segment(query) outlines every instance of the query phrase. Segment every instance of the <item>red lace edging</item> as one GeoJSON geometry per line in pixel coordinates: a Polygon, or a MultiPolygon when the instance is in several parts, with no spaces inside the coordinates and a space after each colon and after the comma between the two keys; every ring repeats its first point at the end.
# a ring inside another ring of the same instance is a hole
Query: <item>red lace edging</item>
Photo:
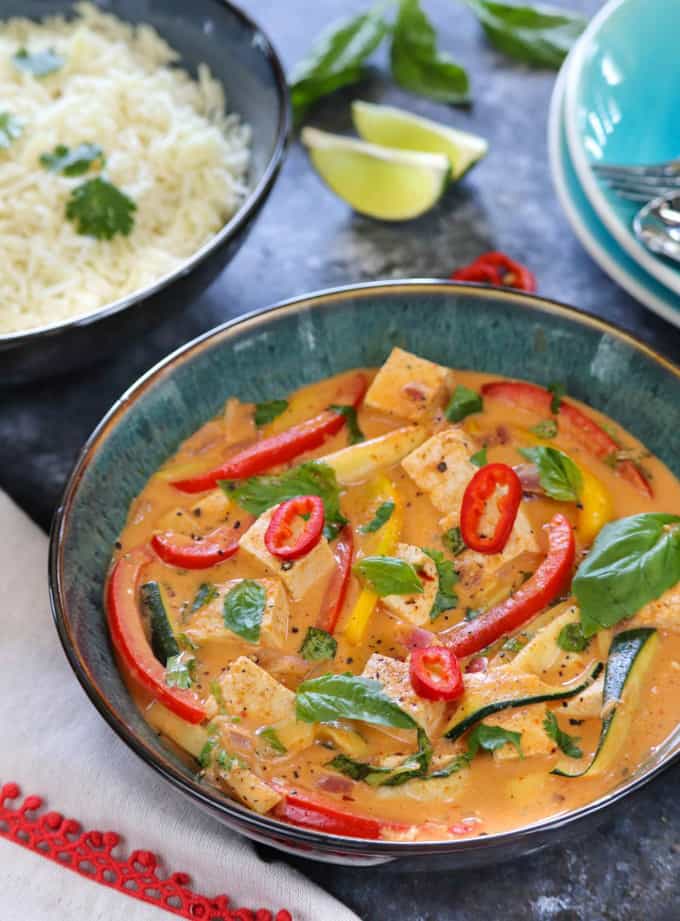
{"type": "Polygon", "coordinates": [[[230,909],[228,896],[220,895],[212,899],[196,893],[189,888],[190,876],[177,871],[164,878],[159,877],[158,857],[150,851],[134,850],[127,859],[112,854],[122,838],[114,832],[83,831],[79,823],[56,812],[35,813],[43,807],[43,798],[29,795],[17,809],[7,804],[21,795],[20,787],[15,783],[5,783],[0,790],[0,836],[87,878],[134,898],[151,904],[192,921],[292,921],[292,915],[283,908],[274,915],[269,909],[230,909]]]}

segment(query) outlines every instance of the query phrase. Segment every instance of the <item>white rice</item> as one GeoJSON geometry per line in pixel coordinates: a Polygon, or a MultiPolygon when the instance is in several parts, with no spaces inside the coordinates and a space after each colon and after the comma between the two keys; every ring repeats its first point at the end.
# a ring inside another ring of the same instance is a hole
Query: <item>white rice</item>
{"type": "Polygon", "coordinates": [[[22,122],[22,134],[0,153],[0,335],[45,325],[89,313],[168,274],[211,238],[237,210],[246,192],[250,131],[236,114],[226,115],[223,89],[203,63],[195,80],[175,65],[178,55],[149,25],[131,26],[82,2],[76,19],[48,18],[39,23],[26,19],[9,19],[0,26],[0,113],[7,112],[22,122]],[[65,218],[65,209],[71,190],[97,172],[71,179],[43,168],[38,158],[61,144],[71,148],[85,142],[99,144],[106,158],[105,177],[137,204],[131,234],[101,241],[78,233],[75,224],[65,218]],[[11,59],[22,46],[33,52],[53,49],[66,60],[63,68],[40,78],[20,72],[11,59]]]}

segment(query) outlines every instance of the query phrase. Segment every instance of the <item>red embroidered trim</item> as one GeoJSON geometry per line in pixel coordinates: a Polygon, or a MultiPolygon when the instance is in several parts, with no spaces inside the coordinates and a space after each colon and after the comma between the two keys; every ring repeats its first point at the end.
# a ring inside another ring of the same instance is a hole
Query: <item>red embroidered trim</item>
{"type": "Polygon", "coordinates": [[[191,877],[179,871],[164,878],[159,877],[158,858],[150,851],[134,850],[127,859],[114,856],[112,852],[121,842],[119,834],[94,830],[83,832],[79,823],[56,812],[35,813],[44,805],[41,796],[28,796],[18,808],[11,808],[7,803],[18,798],[22,792],[16,783],[6,783],[0,790],[0,836],[81,875],[133,898],[149,903],[192,921],[292,921],[292,915],[283,908],[274,915],[267,909],[229,908],[229,898],[224,894],[212,899],[193,892],[188,886],[191,877]]]}

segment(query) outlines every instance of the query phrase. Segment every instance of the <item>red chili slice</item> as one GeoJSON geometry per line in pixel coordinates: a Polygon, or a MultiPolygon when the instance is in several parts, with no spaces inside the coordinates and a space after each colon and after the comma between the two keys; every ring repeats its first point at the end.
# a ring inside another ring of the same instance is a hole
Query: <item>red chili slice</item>
{"type": "MultiPolygon", "coordinates": [[[[315,417],[275,435],[263,439],[239,451],[219,467],[202,474],[183,480],[173,481],[171,485],[182,492],[195,493],[214,488],[220,480],[238,480],[262,473],[278,465],[288,462],[301,454],[319,447],[328,437],[340,431],[346,420],[345,414],[329,409],[315,417]]],[[[333,401],[334,405],[352,405],[356,408],[362,400],[367,388],[366,375],[356,374],[340,388],[333,401]]]]}
{"type": "Polygon", "coordinates": [[[197,570],[209,568],[233,556],[238,549],[240,536],[243,532],[244,528],[238,530],[230,526],[222,526],[198,540],[168,532],[153,535],[151,545],[161,560],[167,564],[189,570],[197,570]]]}
{"type": "Polygon", "coordinates": [[[320,497],[313,495],[305,495],[292,498],[280,504],[273,513],[264,538],[265,546],[272,555],[285,560],[294,560],[310,552],[321,538],[324,524],[324,506],[320,497]],[[301,530],[296,535],[293,527],[295,520],[308,515],[301,530]]]}
{"type": "MultiPolygon", "coordinates": [[[[616,456],[619,446],[609,434],[594,420],[588,416],[573,404],[562,399],[556,416],[562,429],[582,444],[587,451],[601,460],[616,456]]],[[[544,416],[554,415],[551,411],[552,395],[548,390],[537,385],[521,381],[494,381],[483,385],[480,390],[485,398],[496,399],[544,416]]],[[[643,494],[649,497],[653,496],[652,488],[646,477],[631,460],[625,459],[616,464],[616,472],[643,494]]]]}
{"type": "Polygon", "coordinates": [[[522,497],[523,490],[519,478],[512,468],[502,463],[490,463],[479,469],[467,485],[462,499],[460,524],[462,537],[466,545],[473,550],[487,554],[501,553],[510,537],[522,497]],[[481,533],[481,521],[488,502],[497,493],[498,518],[492,534],[481,533]]]}
{"type": "Polygon", "coordinates": [[[334,554],[336,562],[336,569],[328,585],[317,625],[331,634],[335,631],[342,610],[349,586],[353,554],[353,533],[351,527],[347,525],[340,531],[334,547],[334,554]]]}
{"type": "Polygon", "coordinates": [[[549,544],[548,554],[529,580],[507,599],[472,621],[457,625],[449,632],[439,634],[439,639],[447,641],[447,646],[460,658],[471,655],[488,646],[507,633],[515,630],[546,607],[568,587],[575,558],[575,541],[571,524],[565,516],[558,512],[547,525],[549,544]]]}
{"type": "Polygon", "coordinates": [[[273,782],[272,786],[284,795],[284,799],[273,809],[272,815],[296,825],[332,834],[368,839],[380,839],[382,829],[402,830],[408,827],[400,823],[382,820],[348,811],[329,800],[325,800],[302,791],[288,791],[273,782]]]}
{"type": "Polygon", "coordinates": [[[536,279],[532,272],[524,265],[510,258],[504,253],[496,251],[491,251],[481,255],[471,263],[454,271],[450,277],[454,280],[478,281],[497,286],[505,286],[529,292],[536,292],[536,279]]]}
{"type": "Polygon", "coordinates": [[[451,701],[458,699],[464,692],[463,678],[457,657],[450,648],[443,646],[430,646],[412,649],[410,661],[410,679],[412,687],[417,695],[428,700],[451,701]]]}

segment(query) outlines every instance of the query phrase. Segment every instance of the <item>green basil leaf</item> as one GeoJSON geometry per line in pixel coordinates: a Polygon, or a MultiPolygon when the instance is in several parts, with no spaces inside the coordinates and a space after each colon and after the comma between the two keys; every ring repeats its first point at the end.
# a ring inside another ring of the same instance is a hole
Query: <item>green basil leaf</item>
{"type": "Polygon", "coordinates": [[[286,754],[288,750],[284,744],[281,741],[276,730],[272,727],[268,727],[258,731],[257,735],[265,739],[273,750],[278,754],[286,754]]]}
{"type": "Polygon", "coordinates": [[[340,719],[356,719],[373,724],[408,729],[418,728],[416,722],[390,698],[385,694],[379,681],[347,674],[328,674],[302,682],[298,687],[296,694],[296,719],[306,722],[329,722],[340,719]]]}
{"type": "Polygon", "coordinates": [[[649,602],[654,600],[680,581],[680,516],[660,513],[644,513],[623,518],[605,525],[597,537],[589,553],[579,567],[572,583],[572,588],[579,605],[584,636],[589,637],[601,629],[613,626],[623,619],[633,615],[649,602]]]}
{"type": "Polygon", "coordinates": [[[466,549],[466,545],[463,539],[460,527],[453,527],[442,535],[442,542],[444,546],[453,556],[457,556],[466,549]]]}
{"type": "Polygon", "coordinates": [[[365,440],[365,437],[358,424],[357,411],[355,407],[351,405],[341,404],[343,405],[333,404],[328,408],[343,415],[346,420],[349,436],[349,444],[353,445],[365,440]]]}
{"type": "Polygon", "coordinates": [[[423,552],[429,556],[435,563],[439,580],[438,591],[429,615],[430,621],[434,621],[442,612],[455,608],[459,602],[454,587],[458,581],[458,576],[451,561],[446,560],[443,553],[434,549],[423,548],[423,552]]]}
{"type": "Polygon", "coordinates": [[[271,422],[283,413],[288,407],[288,401],[284,399],[260,402],[255,404],[254,419],[255,424],[258,428],[271,422]]]}
{"type": "Polygon", "coordinates": [[[550,407],[552,414],[558,414],[561,405],[562,398],[566,393],[566,389],[565,385],[559,382],[553,382],[548,385],[547,389],[552,395],[550,407]]]}
{"type": "Polygon", "coordinates": [[[420,6],[419,0],[401,0],[393,32],[390,56],[391,70],[396,81],[407,90],[447,103],[461,103],[469,101],[469,81],[465,69],[456,63],[450,55],[437,51],[435,30],[420,6]]]}
{"type": "Polygon", "coordinates": [[[73,177],[83,175],[95,164],[100,169],[104,164],[104,158],[102,149],[98,144],[83,143],[72,149],[64,145],[57,145],[51,153],[42,154],[39,158],[41,165],[53,172],[61,173],[66,176],[73,177]]]}
{"type": "Polygon", "coordinates": [[[360,560],[354,567],[354,571],[359,574],[370,583],[373,590],[381,597],[395,594],[400,595],[419,594],[423,593],[423,588],[415,568],[409,563],[399,558],[386,556],[367,556],[360,560]]]}
{"type": "Polygon", "coordinates": [[[243,579],[228,592],[224,600],[224,623],[227,628],[249,642],[258,643],[260,636],[260,629],[265,609],[266,593],[264,586],[260,582],[250,579],[243,579]]]}
{"type": "Polygon", "coordinates": [[[586,20],[580,16],[563,10],[543,5],[519,5],[491,0],[464,0],[475,13],[480,21],[488,39],[497,49],[508,56],[530,65],[558,69],[571,48],[586,26],[586,20]]]}
{"type": "Polygon", "coordinates": [[[490,726],[480,722],[470,733],[468,737],[468,756],[473,759],[479,750],[492,752],[508,744],[513,745],[520,756],[522,756],[521,743],[521,732],[510,731],[498,726],[490,726]]]}
{"type": "Polygon", "coordinates": [[[204,607],[216,598],[218,597],[218,589],[211,583],[202,583],[199,587],[190,608],[191,613],[194,613],[204,607]]]}
{"type": "Polygon", "coordinates": [[[363,77],[363,66],[366,60],[381,43],[390,28],[381,15],[383,9],[379,6],[367,12],[331,25],[317,38],[308,54],[295,68],[290,81],[291,100],[295,116],[298,121],[312,103],[342,87],[358,82],[363,77]]]}
{"type": "MultiPolygon", "coordinates": [[[[268,509],[288,499],[301,495],[317,495],[323,500],[326,526],[337,530],[347,522],[340,510],[340,490],[333,469],[322,462],[306,462],[279,475],[270,475],[256,476],[242,481],[221,481],[220,485],[227,496],[235,500],[241,507],[252,515],[259,516],[268,509]]],[[[326,529],[326,536],[330,538],[326,529]]]]}
{"type": "Polygon", "coordinates": [[[11,143],[21,135],[23,128],[22,123],[16,118],[8,112],[0,112],[0,149],[6,149],[10,147],[11,143]]]}
{"type": "Polygon", "coordinates": [[[165,682],[168,686],[186,689],[191,688],[196,662],[195,658],[183,652],[168,658],[166,665],[165,682]]]}
{"type": "Polygon", "coordinates": [[[538,469],[540,485],[548,496],[556,500],[568,502],[579,502],[582,486],[582,476],[578,467],[566,454],[551,446],[539,446],[519,449],[521,454],[536,465],[538,469]]]}
{"type": "Polygon", "coordinates": [[[335,658],[337,650],[337,640],[329,633],[321,628],[313,627],[309,627],[300,649],[300,654],[306,661],[317,661],[335,658]]]}
{"type": "Polygon", "coordinates": [[[395,503],[391,500],[387,500],[378,507],[372,520],[368,523],[359,527],[358,530],[361,533],[372,533],[377,531],[390,519],[395,507],[395,503]]]}
{"type": "Polygon", "coordinates": [[[551,439],[556,437],[558,433],[558,424],[556,420],[550,419],[543,420],[529,429],[530,431],[538,436],[538,437],[546,439],[551,439]]]}
{"type": "Polygon", "coordinates": [[[560,729],[556,716],[552,711],[546,710],[543,726],[548,737],[555,741],[560,750],[566,755],[571,758],[578,759],[582,757],[583,753],[577,743],[581,740],[577,737],[569,734],[560,729]]]}
{"type": "Polygon", "coordinates": [[[484,466],[488,463],[487,456],[487,447],[483,446],[481,449],[470,457],[470,462],[474,465],[480,468],[484,466]]]}
{"type": "Polygon", "coordinates": [[[557,638],[557,645],[563,650],[567,652],[579,652],[584,650],[588,647],[590,640],[584,635],[582,627],[580,623],[569,623],[562,628],[557,638]]]}
{"type": "Polygon", "coordinates": [[[40,51],[31,53],[23,46],[13,57],[13,62],[16,68],[19,70],[37,77],[43,77],[62,68],[65,62],[64,58],[55,52],[54,49],[47,49],[40,51]]]}
{"type": "Polygon", "coordinates": [[[462,385],[457,385],[453,394],[444,412],[447,419],[452,422],[459,422],[471,414],[477,413],[483,411],[483,401],[481,395],[475,391],[462,385]]]}
{"type": "Polygon", "coordinates": [[[424,777],[429,769],[433,751],[432,746],[425,732],[419,726],[417,736],[419,749],[394,768],[377,767],[366,762],[362,762],[351,758],[343,754],[338,755],[326,765],[356,781],[363,781],[372,786],[399,786],[412,779],[424,777]]]}

